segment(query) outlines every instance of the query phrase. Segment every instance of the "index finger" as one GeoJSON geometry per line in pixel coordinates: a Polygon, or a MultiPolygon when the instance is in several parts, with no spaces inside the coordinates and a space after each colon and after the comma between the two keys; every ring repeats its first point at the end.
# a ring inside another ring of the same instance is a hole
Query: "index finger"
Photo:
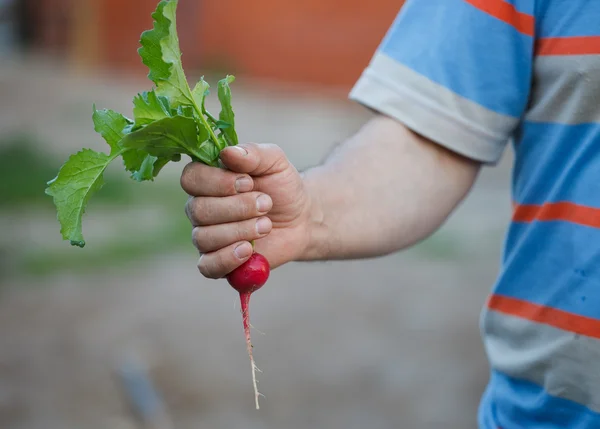
{"type": "Polygon", "coordinates": [[[253,180],[248,174],[238,173],[219,168],[206,165],[199,162],[193,162],[186,165],[183,170],[180,181],[182,189],[189,195],[197,197],[205,196],[216,197],[220,197],[231,196],[240,193],[252,191],[254,184],[253,180]]]}

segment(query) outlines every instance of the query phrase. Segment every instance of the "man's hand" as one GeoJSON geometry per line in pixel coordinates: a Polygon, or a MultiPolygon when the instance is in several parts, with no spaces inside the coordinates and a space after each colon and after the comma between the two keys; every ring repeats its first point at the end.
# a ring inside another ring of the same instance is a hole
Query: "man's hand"
{"type": "Polygon", "coordinates": [[[325,163],[309,170],[301,176],[277,146],[250,144],[227,148],[221,152],[221,160],[230,171],[197,163],[186,165],[181,180],[182,188],[193,197],[188,202],[186,211],[194,226],[194,242],[202,254],[199,264],[200,273],[211,278],[223,278],[249,258],[252,250],[249,241],[256,240],[256,249],[268,259],[273,268],[290,261],[353,259],[381,256],[409,247],[432,234],[445,220],[469,192],[478,174],[480,163],[459,155],[412,131],[399,122],[378,114],[331,154],[325,163]]]}
{"type": "Polygon", "coordinates": [[[310,215],[310,201],[299,173],[289,162],[281,149],[275,145],[244,144],[224,149],[219,157],[228,170],[206,166],[200,163],[190,163],[184,168],[181,178],[181,187],[191,196],[186,205],[186,212],[193,226],[193,243],[202,254],[198,266],[200,272],[207,278],[222,278],[246,261],[252,254],[251,240],[255,240],[256,251],[264,255],[273,268],[300,256],[308,244],[309,238],[308,226],[310,215]]]}

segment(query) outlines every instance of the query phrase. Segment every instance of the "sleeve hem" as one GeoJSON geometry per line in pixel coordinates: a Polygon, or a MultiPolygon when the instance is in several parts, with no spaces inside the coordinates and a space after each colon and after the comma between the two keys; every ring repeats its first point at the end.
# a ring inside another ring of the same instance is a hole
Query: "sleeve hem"
{"type": "Polygon", "coordinates": [[[414,131],[457,153],[485,164],[494,165],[501,159],[508,138],[485,131],[476,125],[461,118],[453,117],[436,105],[435,101],[424,97],[407,87],[389,83],[382,79],[369,73],[368,68],[349,94],[350,99],[396,119],[414,131]]]}

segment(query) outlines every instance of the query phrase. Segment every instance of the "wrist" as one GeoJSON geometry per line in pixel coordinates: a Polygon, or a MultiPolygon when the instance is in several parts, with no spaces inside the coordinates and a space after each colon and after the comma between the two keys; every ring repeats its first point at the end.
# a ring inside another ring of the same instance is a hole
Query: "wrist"
{"type": "Polygon", "coordinates": [[[307,206],[307,220],[306,218],[305,244],[297,258],[298,261],[307,261],[322,260],[327,258],[329,254],[329,236],[331,231],[326,222],[326,216],[323,204],[321,190],[323,186],[322,167],[316,167],[300,173],[308,199],[307,206]]]}

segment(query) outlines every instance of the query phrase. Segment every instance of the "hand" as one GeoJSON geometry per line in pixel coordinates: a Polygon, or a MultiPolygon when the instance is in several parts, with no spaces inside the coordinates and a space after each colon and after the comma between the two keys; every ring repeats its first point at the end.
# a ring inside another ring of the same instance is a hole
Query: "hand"
{"type": "Polygon", "coordinates": [[[297,258],[308,244],[309,238],[310,199],[300,175],[278,146],[263,144],[244,144],[224,149],[220,155],[221,161],[228,170],[208,166],[201,163],[190,163],[183,169],[180,186],[191,196],[186,205],[186,212],[193,226],[193,242],[201,254],[198,267],[203,276],[215,279],[224,277],[248,259],[252,253],[251,240],[255,240],[255,250],[266,257],[273,268],[297,258]]]}

